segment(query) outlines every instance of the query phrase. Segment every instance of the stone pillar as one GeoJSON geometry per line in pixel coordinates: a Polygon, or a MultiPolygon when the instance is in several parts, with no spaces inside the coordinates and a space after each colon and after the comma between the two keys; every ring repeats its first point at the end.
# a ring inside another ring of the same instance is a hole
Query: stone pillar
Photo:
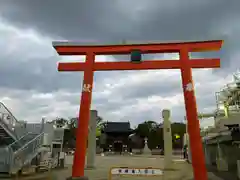
{"type": "Polygon", "coordinates": [[[186,115],[185,118],[186,126],[187,140],[187,146],[188,160],[189,163],[192,163],[191,149],[189,136],[188,129],[188,120],[186,119],[186,115]]]}
{"type": "Polygon", "coordinates": [[[206,144],[205,139],[203,143],[205,157],[205,161],[207,165],[211,165],[209,154],[209,151],[207,147],[207,142],[206,144]]]}
{"type": "Polygon", "coordinates": [[[91,169],[95,168],[95,164],[96,150],[96,126],[97,114],[98,116],[97,110],[91,110],[90,113],[89,130],[88,137],[88,141],[87,158],[87,163],[86,167],[89,169],[91,169]]]}
{"type": "MultiPolygon", "coordinates": [[[[45,117],[42,117],[41,125],[42,127],[41,128],[41,132],[44,132],[45,122],[45,117]]],[[[26,121],[25,123],[25,128],[26,126],[26,121]]]]}
{"type": "Polygon", "coordinates": [[[188,159],[189,163],[192,163],[192,158],[191,151],[190,140],[188,138],[188,159]]]}
{"type": "Polygon", "coordinates": [[[162,111],[162,115],[164,120],[163,122],[164,132],[163,137],[164,135],[164,167],[165,169],[169,169],[172,168],[172,138],[171,129],[170,114],[170,110],[165,109],[162,111]]]}
{"type": "Polygon", "coordinates": [[[216,156],[217,169],[220,171],[228,171],[228,164],[225,158],[224,157],[221,147],[219,143],[217,143],[217,158],[216,156]]]}
{"type": "Polygon", "coordinates": [[[240,180],[240,160],[237,160],[237,169],[238,177],[240,180]]]}

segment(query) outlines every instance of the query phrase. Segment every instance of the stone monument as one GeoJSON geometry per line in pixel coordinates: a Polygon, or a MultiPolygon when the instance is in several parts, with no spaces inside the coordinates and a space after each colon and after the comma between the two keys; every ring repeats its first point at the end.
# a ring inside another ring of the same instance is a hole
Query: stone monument
{"type": "Polygon", "coordinates": [[[170,114],[170,110],[164,109],[162,112],[162,116],[164,120],[163,122],[164,132],[163,137],[164,135],[164,168],[167,169],[171,169],[172,167],[172,138],[171,129],[170,114]]]}
{"type": "Polygon", "coordinates": [[[148,138],[146,138],[145,137],[144,142],[143,154],[147,155],[148,153],[148,155],[151,154],[151,151],[148,147],[148,138]]]}
{"type": "Polygon", "coordinates": [[[98,115],[98,112],[95,110],[91,110],[90,112],[89,129],[88,136],[88,140],[87,157],[87,162],[86,167],[87,169],[91,169],[95,168],[95,164],[96,148],[96,123],[98,115]]]}

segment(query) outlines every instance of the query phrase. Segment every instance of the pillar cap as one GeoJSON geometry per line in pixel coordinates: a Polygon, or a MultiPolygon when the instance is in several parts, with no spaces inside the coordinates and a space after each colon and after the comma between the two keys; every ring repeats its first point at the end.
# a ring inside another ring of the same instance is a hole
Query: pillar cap
{"type": "Polygon", "coordinates": [[[170,110],[166,109],[162,110],[162,116],[163,118],[167,118],[170,117],[170,110]]]}

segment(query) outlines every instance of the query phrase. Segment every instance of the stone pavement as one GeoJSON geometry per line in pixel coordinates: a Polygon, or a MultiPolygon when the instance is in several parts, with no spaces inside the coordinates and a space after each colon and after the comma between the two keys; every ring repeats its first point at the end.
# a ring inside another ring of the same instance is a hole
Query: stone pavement
{"type": "MultiPolygon", "coordinates": [[[[89,180],[107,180],[108,178],[109,171],[112,166],[119,167],[148,167],[159,168],[163,169],[163,158],[158,156],[147,157],[143,157],[139,156],[138,157],[124,156],[106,156],[102,157],[97,155],[96,160],[96,168],[91,170],[85,170],[85,174],[89,177],[89,180]]],[[[150,177],[146,179],[153,180],[194,180],[192,170],[191,164],[189,164],[184,161],[179,159],[175,159],[174,162],[173,169],[164,171],[164,175],[161,177],[150,177]]],[[[53,180],[65,180],[66,178],[71,176],[72,156],[68,156],[66,159],[66,165],[69,167],[62,170],[54,170],[51,174],[51,178],[49,178],[49,173],[44,173],[29,177],[23,177],[18,180],[46,180],[44,179],[53,180]]],[[[141,180],[145,180],[147,177],[138,177],[132,176],[130,177],[113,177],[112,180],[141,180]]],[[[209,172],[209,180],[222,180],[213,174],[209,172]]]]}
{"type": "MultiPolygon", "coordinates": [[[[127,167],[149,167],[162,168],[163,170],[163,158],[158,156],[146,157],[117,156],[106,156],[102,157],[97,155],[96,160],[96,167],[98,168],[91,170],[85,170],[85,174],[89,177],[90,180],[107,180],[108,178],[109,170],[112,166],[127,167]]],[[[156,180],[154,179],[163,180],[193,180],[193,176],[191,164],[189,164],[184,161],[180,159],[175,159],[173,164],[173,169],[171,170],[164,171],[164,175],[161,177],[152,177],[147,179],[149,179],[156,180]]],[[[56,174],[56,178],[59,180],[65,180],[65,178],[70,176],[71,175],[71,171],[72,157],[68,157],[67,162],[68,166],[69,164],[69,169],[68,169],[56,174]]],[[[132,176],[130,177],[113,177],[113,179],[111,180],[118,180],[122,179],[125,180],[129,179],[133,180],[142,179],[146,179],[146,177],[136,177],[132,176]]],[[[211,173],[209,173],[209,180],[222,180],[215,176],[211,173]]]]}

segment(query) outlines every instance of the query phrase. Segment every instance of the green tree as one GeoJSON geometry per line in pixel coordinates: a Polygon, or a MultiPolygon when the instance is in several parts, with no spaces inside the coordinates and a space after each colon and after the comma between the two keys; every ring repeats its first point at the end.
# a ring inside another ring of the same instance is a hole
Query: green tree
{"type": "MultiPolygon", "coordinates": [[[[76,138],[76,134],[77,124],[78,118],[70,118],[68,121],[68,129],[65,129],[64,142],[64,146],[68,148],[74,148],[75,146],[76,138]]],[[[103,128],[104,128],[106,123],[103,119],[103,118],[99,116],[96,123],[97,123],[96,136],[99,137],[101,136],[101,132],[103,128]]]]}
{"type": "Polygon", "coordinates": [[[186,132],[186,124],[182,123],[180,123],[174,122],[176,123],[172,123],[171,126],[172,134],[173,144],[173,148],[183,148],[183,141],[184,135],[186,132]],[[179,137],[178,139],[176,136],[177,134],[179,137]]]}
{"type": "Polygon", "coordinates": [[[136,129],[134,130],[136,134],[142,137],[148,137],[151,131],[155,130],[157,128],[158,124],[154,121],[146,121],[138,125],[136,129]]]}
{"type": "Polygon", "coordinates": [[[64,130],[64,147],[69,148],[73,148],[75,147],[76,137],[76,118],[71,118],[70,120],[69,118],[68,124],[68,128],[64,130]]]}
{"type": "Polygon", "coordinates": [[[99,125],[103,122],[103,118],[100,116],[98,116],[96,121],[97,127],[99,125]]]}
{"type": "Polygon", "coordinates": [[[53,123],[58,127],[63,127],[67,128],[69,120],[64,118],[60,118],[58,117],[54,119],[49,122],[53,123]]]}
{"type": "Polygon", "coordinates": [[[155,148],[157,147],[155,146],[161,146],[163,139],[160,126],[161,124],[156,123],[155,121],[146,121],[138,125],[136,129],[134,130],[137,135],[143,138],[147,137],[148,139],[148,146],[150,149],[155,148]]]}
{"type": "Polygon", "coordinates": [[[106,125],[106,121],[104,121],[102,117],[99,116],[97,119],[96,125],[97,123],[96,132],[96,136],[99,137],[101,136],[101,133],[103,129],[104,129],[106,125]]]}
{"type": "MultiPolygon", "coordinates": [[[[135,130],[135,133],[141,137],[144,138],[144,137],[148,137],[148,145],[150,149],[158,147],[160,148],[164,148],[164,143],[163,128],[163,124],[159,124],[153,121],[146,121],[140,124],[139,124],[135,130]]],[[[173,148],[182,148],[183,146],[183,138],[186,131],[186,125],[183,123],[173,123],[171,124],[172,136],[173,144],[173,148]]]]}
{"type": "Polygon", "coordinates": [[[151,131],[150,130],[148,142],[148,147],[151,149],[153,149],[157,147],[162,149],[164,146],[163,134],[163,130],[161,126],[161,124],[155,128],[151,131]]]}

